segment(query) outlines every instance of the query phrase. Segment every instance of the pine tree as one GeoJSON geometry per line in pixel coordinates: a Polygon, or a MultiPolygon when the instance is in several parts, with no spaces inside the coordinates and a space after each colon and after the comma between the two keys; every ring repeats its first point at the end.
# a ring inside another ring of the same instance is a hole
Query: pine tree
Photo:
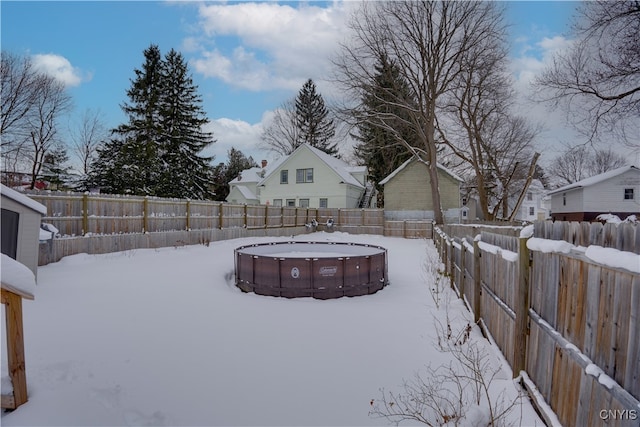
{"type": "Polygon", "coordinates": [[[206,199],[214,196],[211,188],[212,170],[210,163],[213,158],[201,155],[202,151],[214,141],[211,133],[203,132],[202,127],[207,122],[201,101],[182,55],[172,49],[163,59],[158,46],[152,45],[144,51],[145,61],[141,69],[134,70],[136,76],[127,92],[129,102],[120,106],[129,120],[112,131],[115,136],[99,150],[97,158],[93,163],[86,186],[98,186],[106,192],[181,198],[206,199]]]}
{"type": "Polygon", "coordinates": [[[143,52],[145,60],[141,70],[135,69],[136,79],[132,81],[131,88],[126,92],[131,103],[124,103],[121,107],[123,111],[128,117],[128,123],[121,125],[112,132],[122,138],[113,140],[113,144],[121,143],[120,150],[114,154],[125,158],[114,161],[114,166],[125,167],[123,171],[114,170],[114,174],[121,173],[130,176],[127,192],[138,195],[158,195],[155,186],[160,177],[159,145],[162,133],[160,126],[160,98],[162,94],[162,61],[160,49],[156,45],[152,45],[143,52]],[[133,170],[137,172],[133,174],[127,173],[133,170]]]}
{"type": "Polygon", "coordinates": [[[62,145],[57,145],[44,156],[41,174],[42,179],[43,179],[49,183],[49,189],[59,190],[64,183],[70,170],[70,168],[67,163],[69,159],[66,147],[62,145]]]}
{"type": "Polygon", "coordinates": [[[213,157],[202,156],[202,151],[214,141],[211,133],[205,132],[201,129],[208,121],[201,105],[202,99],[197,93],[197,88],[189,74],[186,62],[181,54],[172,49],[165,57],[162,70],[162,95],[160,99],[160,125],[162,132],[160,143],[161,176],[158,184],[159,192],[168,197],[206,199],[214,197],[211,187],[212,171],[211,163],[213,157]]]}
{"type": "Polygon", "coordinates": [[[296,124],[299,130],[298,139],[298,145],[306,143],[327,153],[334,156],[338,154],[337,143],[331,144],[331,140],[335,134],[335,125],[333,119],[329,118],[329,113],[320,94],[316,92],[316,86],[310,78],[303,86],[299,92],[295,101],[296,115],[296,124]]]}
{"type": "Polygon", "coordinates": [[[236,178],[243,170],[259,166],[251,156],[248,157],[239,150],[232,148],[227,152],[228,156],[228,160],[226,164],[221,163],[215,167],[214,172],[215,177],[214,180],[215,184],[216,200],[222,201],[226,200],[230,190],[229,186],[229,182],[236,178]]]}
{"type": "Polygon", "coordinates": [[[411,99],[412,97],[408,86],[401,76],[398,67],[383,55],[375,66],[376,73],[372,82],[365,87],[363,99],[364,110],[357,126],[359,133],[354,137],[360,141],[354,148],[354,154],[361,162],[367,166],[370,179],[374,182],[379,192],[378,206],[382,206],[383,201],[382,194],[383,189],[378,183],[393,171],[412,155],[403,144],[398,143],[398,136],[406,141],[411,141],[415,139],[415,133],[407,123],[409,119],[401,108],[394,109],[393,105],[397,103],[398,99],[411,99]],[[374,123],[364,118],[375,116],[382,118],[374,123]],[[385,126],[381,126],[379,122],[384,122],[385,126]]]}

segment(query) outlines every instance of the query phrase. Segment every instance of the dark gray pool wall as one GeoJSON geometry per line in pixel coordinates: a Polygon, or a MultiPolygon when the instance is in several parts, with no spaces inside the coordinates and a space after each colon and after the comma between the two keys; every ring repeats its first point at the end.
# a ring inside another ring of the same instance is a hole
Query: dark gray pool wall
{"type": "Polygon", "coordinates": [[[387,251],[384,247],[363,244],[322,242],[277,242],[242,246],[235,250],[236,285],[245,292],[253,292],[260,295],[276,296],[289,298],[308,297],[326,299],[373,294],[388,284],[387,251]],[[304,252],[314,251],[314,256],[303,256],[304,252]]]}

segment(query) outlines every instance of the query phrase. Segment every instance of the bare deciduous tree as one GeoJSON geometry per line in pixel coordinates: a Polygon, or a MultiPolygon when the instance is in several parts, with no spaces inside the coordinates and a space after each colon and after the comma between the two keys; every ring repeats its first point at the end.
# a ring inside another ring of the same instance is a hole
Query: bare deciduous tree
{"type": "Polygon", "coordinates": [[[60,142],[58,133],[59,127],[59,120],[62,115],[69,111],[72,105],[70,96],[65,92],[65,88],[63,84],[49,76],[46,81],[41,87],[38,98],[33,108],[33,114],[29,114],[25,128],[28,132],[28,148],[26,154],[31,170],[31,181],[30,188],[34,189],[37,178],[40,173],[46,155],[49,151],[56,143],[60,142]]]}
{"type": "Polygon", "coordinates": [[[566,145],[564,150],[556,157],[552,160],[547,170],[558,186],[571,184],[625,165],[627,164],[626,158],[612,151],[611,148],[598,150],[592,150],[589,146],[581,145],[574,147],[566,145]]]}
{"type": "Polygon", "coordinates": [[[296,116],[295,99],[289,99],[282,104],[279,108],[274,111],[274,115],[271,122],[263,131],[261,135],[261,147],[285,156],[291,154],[297,147],[300,131],[297,125],[296,116]]]}
{"type": "Polygon", "coordinates": [[[40,73],[36,72],[28,56],[21,56],[5,51],[1,51],[1,86],[0,141],[3,154],[3,169],[14,171],[19,168],[23,155],[25,145],[28,141],[28,117],[33,114],[45,77],[40,73]]]}
{"type": "Polygon", "coordinates": [[[503,9],[497,6],[485,16],[486,35],[464,54],[460,73],[456,77],[454,89],[448,93],[444,107],[446,114],[438,123],[438,130],[453,153],[464,161],[473,174],[472,183],[485,219],[492,220],[499,215],[507,219],[510,214],[509,200],[518,199],[527,191],[529,170],[534,170],[536,156],[532,147],[538,130],[524,118],[511,113],[514,96],[511,77],[508,67],[508,50],[506,40],[506,27],[503,21],[503,9]]]}
{"type": "Polygon", "coordinates": [[[45,156],[58,140],[58,121],[71,107],[71,98],[65,91],[65,86],[54,78],[35,69],[29,58],[2,51],[1,121],[0,126],[0,136],[2,140],[3,164],[5,169],[9,163],[15,168],[22,167],[29,167],[31,174],[31,188],[33,188],[43,163],[45,156]]]}
{"type": "Polygon", "coordinates": [[[402,143],[405,148],[428,166],[435,222],[442,223],[444,219],[441,204],[437,171],[438,141],[436,129],[437,117],[443,97],[453,90],[457,76],[463,69],[464,56],[493,31],[488,24],[496,6],[489,2],[399,1],[395,2],[365,3],[354,15],[349,24],[353,33],[350,44],[343,44],[340,57],[335,60],[336,80],[350,93],[353,100],[361,100],[363,93],[374,80],[375,69],[374,64],[377,59],[386,56],[396,64],[411,92],[411,99],[404,99],[397,96],[401,91],[394,89],[380,97],[380,101],[394,106],[394,108],[367,114],[360,106],[352,107],[355,116],[387,131],[396,139],[389,144],[402,143]],[[413,129],[416,141],[406,141],[396,127],[399,121],[413,129]]]}
{"type": "Polygon", "coordinates": [[[102,120],[100,111],[94,111],[88,108],[80,118],[80,122],[75,125],[70,131],[70,135],[73,145],[72,149],[74,153],[80,161],[82,166],[82,173],[87,176],[91,162],[95,155],[97,149],[100,145],[108,136],[108,132],[102,120]]]}
{"type": "Polygon", "coordinates": [[[538,94],[540,99],[556,107],[563,107],[577,130],[587,135],[592,142],[602,132],[615,132],[618,137],[629,145],[638,146],[640,130],[640,25],[640,3],[636,1],[598,1],[582,2],[573,29],[576,40],[568,50],[555,55],[551,64],[534,82],[540,90],[538,94]]]}

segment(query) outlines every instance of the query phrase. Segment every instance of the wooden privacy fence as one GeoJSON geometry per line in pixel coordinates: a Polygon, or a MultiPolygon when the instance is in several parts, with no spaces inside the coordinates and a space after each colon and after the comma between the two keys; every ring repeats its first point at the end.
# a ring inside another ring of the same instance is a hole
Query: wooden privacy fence
{"type": "Polygon", "coordinates": [[[74,193],[28,194],[33,199],[47,207],[47,216],[42,220],[55,226],[63,236],[82,236],[96,234],[104,235],[109,234],[233,228],[271,228],[303,226],[315,218],[322,226],[331,217],[336,227],[344,228],[345,230],[365,227],[366,231],[359,231],[381,234],[384,227],[384,215],[381,209],[353,209],[280,207],[265,205],[237,205],[220,202],[144,197],[74,193]]]}
{"type": "Polygon", "coordinates": [[[385,221],[383,209],[349,209],[282,207],[262,205],[238,205],[219,202],[75,193],[38,193],[28,195],[47,207],[47,215],[42,221],[54,225],[63,237],[50,240],[40,245],[39,266],[58,261],[63,257],[79,253],[99,254],[145,248],[155,248],[188,245],[235,238],[257,236],[277,236],[299,234],[311,231],[341,231],[356,234],[373,234],[409,238],[432,238],[432,223],[428,221],[385,221]],[[318,227],[308,227],[314,218],[318,223],[318,227]],[[326,226],[329,219],[333,220],[333,227],[326,226]]]}
{"type": "Polygon", "coordinates": [[[606,266],[586,257],[584,251],[566,243],[550,239],[553,230],[563,237],[568,229],[582,244],[593,241],[612,246],[632,248],[631,241],[637,240],[638,226],[626,225],[616,228],[601,225],[535,222],[533,239],[508,235],[519,231],[508,232],[501,235],[468,227],[466,236],[450,237],[440,227],[435,230],[434,241],[452,281],[452,285],[466,301],[476,320],[488,330],[511,366],[516,377],[523,370],[565,426],[595,426],[602,425],[639,426],[640,413],[640,274],[623,269],[606,266]]]}

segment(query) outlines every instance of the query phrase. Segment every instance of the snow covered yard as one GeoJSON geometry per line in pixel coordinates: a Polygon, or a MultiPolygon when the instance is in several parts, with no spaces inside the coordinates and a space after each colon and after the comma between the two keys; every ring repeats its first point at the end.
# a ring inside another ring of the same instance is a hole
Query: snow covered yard
{"type": "MultiPolygon", "coordinates": [[[[75,255],[39,269],[35,300],[24,302],[25,351],[29,402],[11,413],[2,413],[1,425],[173,425],[388,425],[390,420],[369,416],[372,398],[377,405],[382,396],[380,389],[402,394],[404,382],[427,368],[450,364],[452,355],[438,350],[437,322],[446,327],[448,317],[454,331],[462,330],[472,316],[447,289],[438,308],[429,289],[437,275],[423,265],[438,258],[431,241],[336,233],[297,235],[294,240],[353,241],[387,247],[390,285],[375,295],[327,300],[274,298],[243,293],[235,287],[233,250],[240,245],[291,238],[249,238],[215,242],[210,245],[121,252],[103,255],[75,255]]],[[[492,397],[504,391],[506,400],[516,399],[518,391],[496,348],[491,348],[475,327],[469,340],[488,352],[490,365],[500,370],[492,383],[492,397]]],[[[525,398],[506,420],[516,425],[543,425],[525,398]]],[[[473,408],[459,425],[470,425],[484,419],[486,411],[473,408]]],[[[3,353],[3,371],[6,367],[6,349],[3,353]]]]}

